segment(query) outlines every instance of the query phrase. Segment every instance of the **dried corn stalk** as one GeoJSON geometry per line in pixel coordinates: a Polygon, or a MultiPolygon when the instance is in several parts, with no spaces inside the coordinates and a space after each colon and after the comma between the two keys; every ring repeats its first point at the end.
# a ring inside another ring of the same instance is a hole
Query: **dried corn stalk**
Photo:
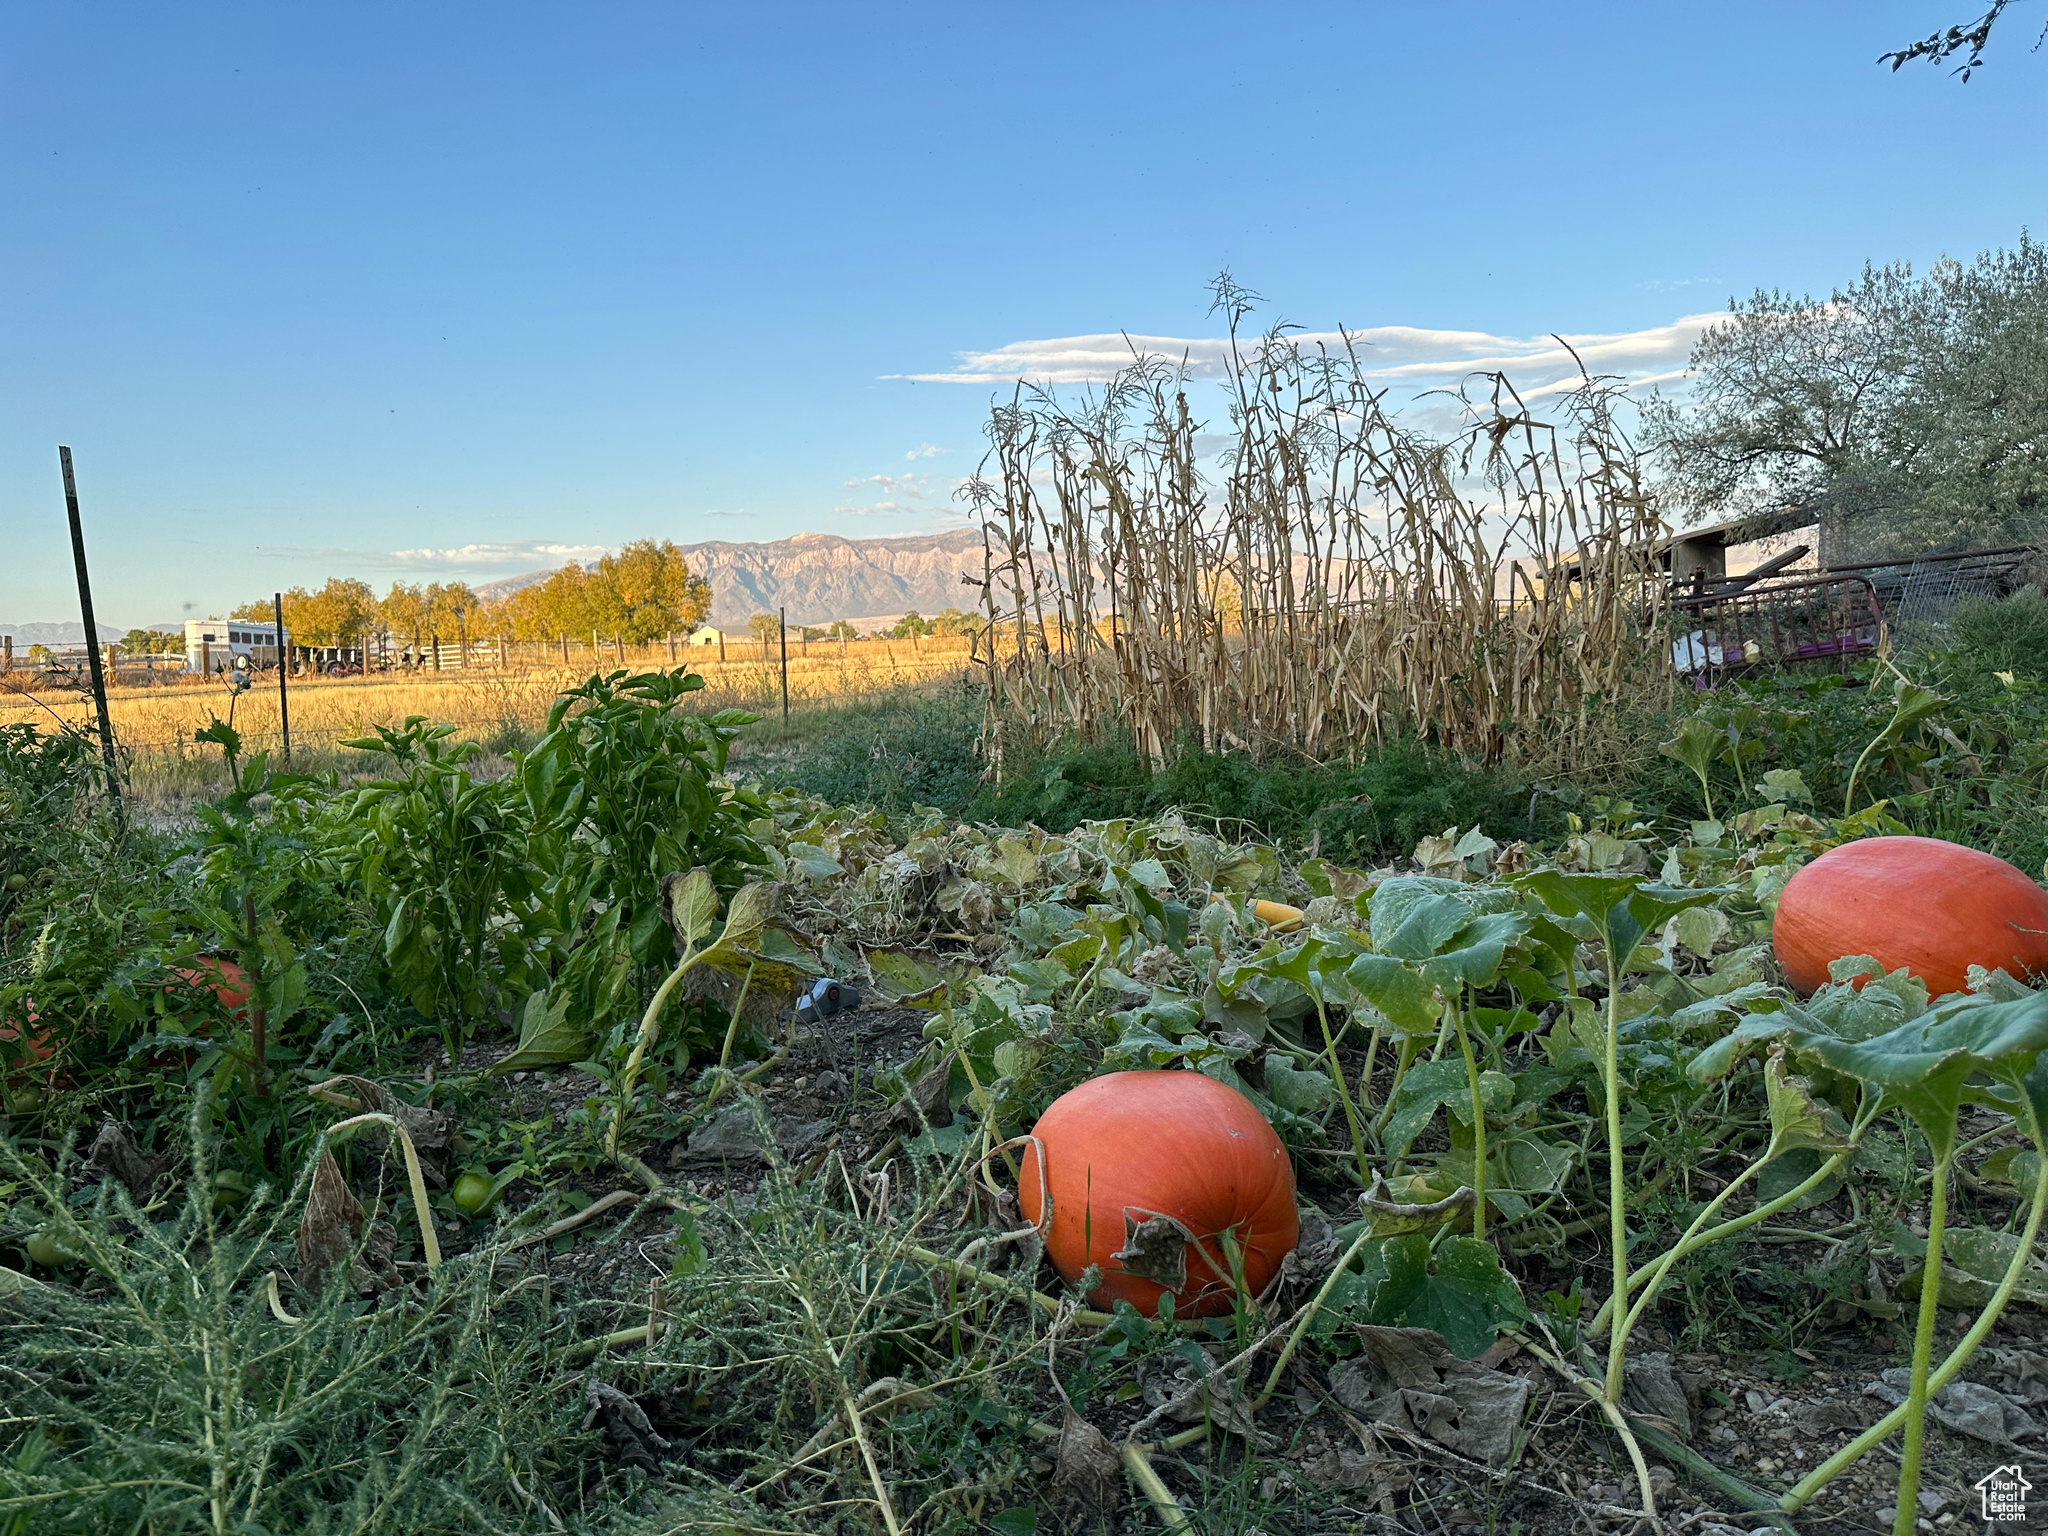
{"type": "Polygon", "coordinates": [[[1605,388],[1591,378],[1557,400],[1553,421],[1539,420],[1500,375],[1483,375],[1459,399],[1464,427],[1447,441],[1429,441],[1394,419],[1355,352],[1299,346],[1279,330],[1240,344],[1246,295],[1223,284],[1218,298],[1231,315],[1230,446],[1217,475],[1202,471],[1184,371],[1141,357],[1099,393],[1074,402],[1023,388],[989,422],[990,452],[966,491],[984,527],[983,603],[993,638],[980,657],[990,676],[989,751],[1000,771],[1006,730],[1034,745],[1125,730],[1158,763],[1185,737],[1208,749],[1282,750],[1335,758],[1410,731],[1478,760],[1495,761],[1536,744],[1568,754],[1599,710],[1619,697],[1670,686],[1645,636],[1658,625],[1664,595],[1653,554],[1663,528],[1605,388]]]}

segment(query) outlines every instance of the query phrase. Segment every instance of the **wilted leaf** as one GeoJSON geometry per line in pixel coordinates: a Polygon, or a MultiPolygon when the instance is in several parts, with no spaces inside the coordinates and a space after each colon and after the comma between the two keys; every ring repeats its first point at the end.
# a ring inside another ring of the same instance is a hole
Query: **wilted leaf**
{"type": "Polygon", "coordinates": [[[307,1201],[296,1235],[298,1264],[297,1279],[301,1289],[316,1296],[321,1291],[331,1268],[351,1257],[363,1230],[365,1212],[347,1185],[331,1152],[323,1150],[309,1187],[307,1201]]]}
{"type": "Polygon", "coordinates": [[[716,920],[717,894],[707,867],[699,866],[684,874],[671,873],[663,878],[661,896],[663,911],[679,942],[691,949],[700,944],[716,920]]]}
{"type": "Polygon", "coordinates": [[[1790,1075],[1782,1051],[1774,1051],[1765,1062],[1764,1074],[1772,1131],[1768,1155],[1775,1156],[1800,1148],[1828,1154],[1853,1148],[1840,1115],[1816,1101],[1807,1080],[1790,1075]]]}

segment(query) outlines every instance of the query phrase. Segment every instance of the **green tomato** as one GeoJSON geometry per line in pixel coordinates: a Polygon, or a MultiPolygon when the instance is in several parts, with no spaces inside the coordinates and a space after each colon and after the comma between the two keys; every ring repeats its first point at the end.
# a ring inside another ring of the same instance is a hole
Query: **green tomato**
{"type": "Polygon", "coordinates": [[[462,1173],[456,1181],[451,1192],[451,1197],[457,1205],[473,1216],[479,1214],[491,1201],[493,1194],[492,1179],[486,1174],[474,1171],[462,1173]]]}
{"type": "Polygon", "coordinates": [[[7,1090],[4,1096],[7,1114],[18,1116],[26,1116],[35,1112],[42,1104],[42,1093],[35,1084],[24,1084],[18,1087],[7,1090]]]}
{"type": "Polygon", "coordinates": [[[45,1268],[54,1269],[67,1266],[73,1262],[72,1256],[61,1248],[47,1232],[39,1231],[28,1236],[25,1244],[28,1255],[32,1262],[45,1268]]]}
{"type": "Polygon", "coordinates": [[[8,876],[5,883],[7,891],[18,892],[26,888],[29,880],[25,874],[17,872],[8,876]]]}
{"type": "Polygon", "coordinates": [[[215,1208],[233,1210],[246,1203],[252,1191],[252,1186],[246,1175],[234,1170],[223,1169],[217,1172],[213,1180],[215,1208]]]}

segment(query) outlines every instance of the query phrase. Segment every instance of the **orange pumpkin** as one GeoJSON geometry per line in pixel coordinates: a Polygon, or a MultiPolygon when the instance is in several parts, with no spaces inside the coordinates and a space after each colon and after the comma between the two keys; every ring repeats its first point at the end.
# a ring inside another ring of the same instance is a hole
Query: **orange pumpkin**
{"type": "Polygon", "coordinates": [[[237,1013],[246,1005],[248,980],[246,971],[236,961],[214,956],[202,956],[194,968],[174,968],[171,974],[193,989],[211,989],[223,1008],[232,1014],[237,1013]]]}
{"type": "Polygon", "coordinates": [[[1853,841],[1830,850],[1796,872],[1782,892],[1773,926],[1773,947],[1790,983],[1804,995],[1829,981],[1828,963],[1844,956],[1871,955],[1889,971],[1907,967],[1937,995],[1965,989],[1969,965],[2003,969],[2017,977],[2048,971],[2048,892],[2011,864],[1986,853],[1947,841],[1913,836],[1889,836],[1853,841]]]}
{"type": "Polygon", "coordinates": [[[1090,1299],[1103,1308],[1124,1300],[1150,1316],[1170,1289],[1180,1316],[1226,1313],[1233,1304],[1232,1263],[1219,1234],[1232,1233],[1247,1294],[1262,1292],[1299,1239],[1294,1173],[1286,1149],[1260,1112],[1238,1091],[1192,1070],[1117,1072],[1087,1081],[1052,1103],[1034,1128],[1018,1186],[1021,1210],[1046,1232],[1047,1251],[1062,1277],[1072,1284],[1093,1263],[1104,1277],[1090,1299]],[[1048,1185],[1052,1199],[1048,1222],[1043,1205],[1048,1185]]]}

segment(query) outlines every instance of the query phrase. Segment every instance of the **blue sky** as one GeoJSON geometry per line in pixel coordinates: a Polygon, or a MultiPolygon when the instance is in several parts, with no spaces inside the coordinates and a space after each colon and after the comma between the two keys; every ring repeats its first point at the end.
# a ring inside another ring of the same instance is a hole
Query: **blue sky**
{"type": "Polygon", "coordinates": [[[1556,361],[1549,331],[1590,339],[1607,367],[1643,379],[1680,367],[1698,316],[1759,285],[1823,291],[1872,260],[1972,253],[2048,225],[2048,51],[2029,53],[2047,7],[2019,4],[1968,85],[1925,65],[1893,75],[1875,55],[1977,10],[1969,0],[1861,4],[725,6],[590,4],[129,5],[15,2],[0,13],[0,521],[7,549],[0,621],[76,616],[54,448],[75,449],[101,617],[118,624],[171,620],[328,575],[488,580],[645,535],[695,539],[920,532],[960,521],[948,491],[976,462],[988,398],[1005,376],[1095,377],[1122,332],[1196,343],[1214,336],[1204,285],[1223,266],[1274,301],[1268,317],[1372,330],[1390,377],[1420,383],[1490,358],[1539,383],[1556,361]]]}

